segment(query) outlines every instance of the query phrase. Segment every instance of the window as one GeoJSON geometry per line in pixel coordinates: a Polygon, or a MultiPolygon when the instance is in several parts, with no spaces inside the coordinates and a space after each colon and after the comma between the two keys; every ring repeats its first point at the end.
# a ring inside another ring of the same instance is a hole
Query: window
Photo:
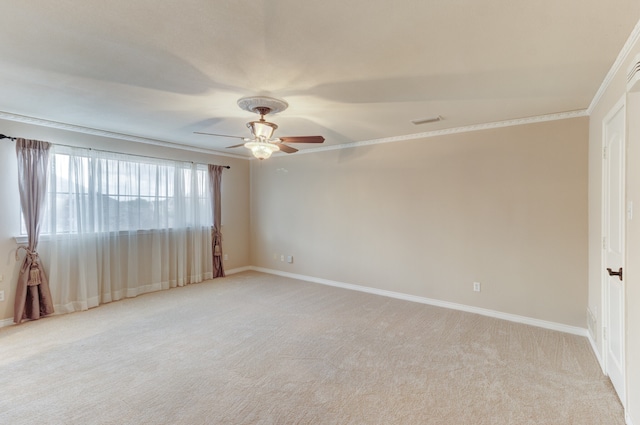
{"type": "MultiPolygon", "coordinates": [[[[40,234],[77,234],[183,228],[212,225],[212,215],[208,192],[208,173],[206,165],[176,161],[155,159],[83,149],[56,146],[50,157],[50,172],[45,214],[40,234]]],[[[20,234],[27,234],[23,219],[20,234]]]]}

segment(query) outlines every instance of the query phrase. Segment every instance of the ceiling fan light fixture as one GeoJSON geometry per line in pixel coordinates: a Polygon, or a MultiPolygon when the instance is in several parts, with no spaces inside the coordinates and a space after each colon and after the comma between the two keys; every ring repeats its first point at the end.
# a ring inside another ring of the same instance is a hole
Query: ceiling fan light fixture
{"type": "Polygon", "coordinates": [[[247,126],[251,131],[255,138],[264,140],[268,140],[272,138],[273,133],[278,127],[276,124],[262,120],[258,121],[254,121],[247,123],[247,126]]]}
{"type": "Polygon", "coordinates": [[[268,142],[258,141],[252,141],[244,144],[245,147],[251,150],[254,157],[261,160],[267,159],[271,156],[273,152],[280,150],[278,146],[274,144],[268,142]]]}

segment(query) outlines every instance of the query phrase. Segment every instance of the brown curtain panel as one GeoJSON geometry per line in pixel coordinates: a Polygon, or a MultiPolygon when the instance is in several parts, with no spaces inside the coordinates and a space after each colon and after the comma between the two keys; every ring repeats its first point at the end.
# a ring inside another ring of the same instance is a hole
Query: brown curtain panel
{"type": "Polygon", "coordinates": [[[46,274],[38,256],[37,249],[43,212],[45,205],[45,199],[47,184],[49,154],[51,145],[46,142],[18,138],[16,142],[20,199],[28,236],[28,245],[19,247],[16,253],[16,258],[21,249],[25,250],[26,254],[19,273],[14,310],[14,323],[20,323],[25,319],[36,319],[54,312],[53,303],[46,274]]]}
{"type": "Polygon", "coordinates": [[[221,227],[221,182],[223,166],[214,165],[208,164],[209,180],[209,186],[211,197],[213,216],[212,243],[213,261],[213,278],[225,276],[223,265],[222,240],[221,227]]]}

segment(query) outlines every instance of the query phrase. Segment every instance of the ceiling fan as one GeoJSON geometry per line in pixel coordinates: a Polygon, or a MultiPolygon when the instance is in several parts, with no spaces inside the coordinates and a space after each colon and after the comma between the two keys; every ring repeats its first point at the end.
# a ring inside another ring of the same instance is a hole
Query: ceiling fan
{"type": "Polygon", "coordinates": [[[252,121],[246,124],[250,130],[253,137],[250,138],[246,137],[200,132],[193,132],[197,134],[209,135],[242,139],[245,143],[229,146],[226,148],[235,148],[243,146],[251,150],[254,156],[260,160],[269,158],[273,152],[280,151],[290,154],[299,150],[284,143],[323,143],[325,139],[321,136],[305,136],[272,138],[274,132],[278,127],[277,125],[264,119],[265,115],[272,113],[277,113],[284,110],[288,107],[288,103],[283,100],[264,96],[253,96],[251,97],[244,97],[238,100],[238,106],[242,109],[251,112],[258,113],[261,118],[257,121],[252,121]]]}

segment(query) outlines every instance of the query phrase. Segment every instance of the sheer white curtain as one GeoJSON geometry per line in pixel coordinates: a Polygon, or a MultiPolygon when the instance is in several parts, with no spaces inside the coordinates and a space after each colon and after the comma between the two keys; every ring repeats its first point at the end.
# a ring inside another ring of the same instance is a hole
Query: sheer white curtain
{"type": "Polygon", "coordinates": [[[198,282],[212,278],[211,204],[208,198],[208,174],[206,166],[184,162],[150,159],[91,150],[56,146],[51,157],[49,193],[43,233],[50,235],[41,242],[41,257],[49,272],[50,287],[57,312],[68,312],[90,308],[100,304],[153,291],[198,282]]]}

